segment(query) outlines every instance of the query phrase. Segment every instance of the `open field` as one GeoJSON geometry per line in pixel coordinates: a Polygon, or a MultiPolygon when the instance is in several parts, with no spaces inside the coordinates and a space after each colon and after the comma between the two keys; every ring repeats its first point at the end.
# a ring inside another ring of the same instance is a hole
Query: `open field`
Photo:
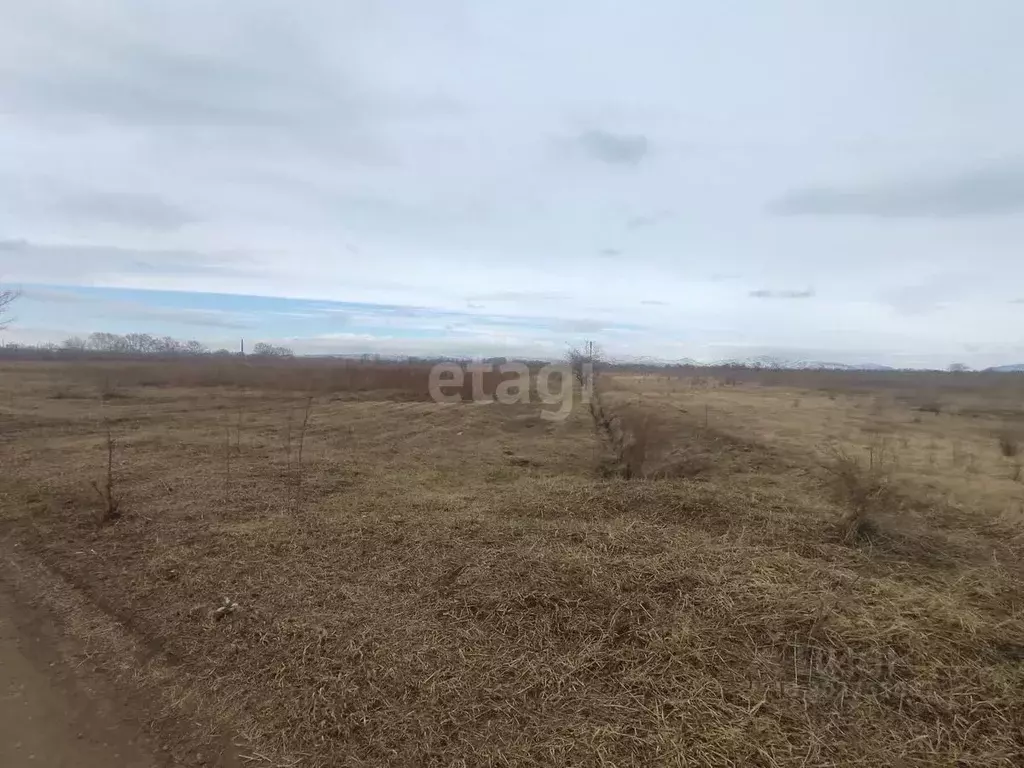
{"type": "Polygon", "coordinates": [[[1024,764],[1024,375],[697,371],[604,373],[599,388],[603,407],[628,434],[630,478],[615,470],[605,435],[581,403],[564,422],[539,419],[540,405],[435,404],[425,396],[424,372],[369,366],[342,372],[297,360],[272,364],[169,362],[3,363],[0,370],[0,551],[26,574],[37,568],[58,618],[83,644],[80,662],[107,672],[140,699],[139,709],[173,753],[184,722],[202,744],[206,764],[261,766],[835,766],[1011,766],[1024,764]]]}

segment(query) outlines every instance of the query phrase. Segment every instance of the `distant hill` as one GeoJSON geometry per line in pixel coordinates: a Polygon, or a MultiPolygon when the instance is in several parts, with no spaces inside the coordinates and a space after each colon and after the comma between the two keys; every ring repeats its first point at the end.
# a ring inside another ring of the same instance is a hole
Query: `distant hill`
{"type": "Polygon", "coordinates": [[[987,372],[1024,372],[1024,362],[1019,364],[1013,364],[991,367],[984,369],[987,372]]]}

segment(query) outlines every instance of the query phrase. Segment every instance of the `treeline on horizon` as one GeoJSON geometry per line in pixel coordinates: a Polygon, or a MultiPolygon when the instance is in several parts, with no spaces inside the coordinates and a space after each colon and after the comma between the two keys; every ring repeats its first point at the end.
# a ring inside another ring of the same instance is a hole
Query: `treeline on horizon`
{"type": "MultiPolygon", "coordinates": [[[[371,353],[296,355],[291,348],[259,341],[244,352],[210,348],[198,340],[183,340],[144,333],[117,334],[106,332],[95,332],[84,336],[72,336],[59,343],[28,344],[0,343],[0,359],[44,360],[51,359],[96,359],[101,358],[124,359],[168,359],[257,358],[283,361],[291,359],[313,361],[343,360],[368,364],[429,366],[441,363],[471,364],[479,363],[496,367],[509,362],[521,362],[535,369],[551,363],[550,359],[500,356],[496,357],[391,355],[371,353]]],[[[679,376],[688,372],[701,377],[719,375],[730,381],[734,379],[745,380],[752,376],[766,382],[765,375],[777,375],[785,377],[802,374],[836,375],[845,373],[863,378],[891,379],[891,374],[953,373],[963,375],[996,373],[991,370],[972,371],[966,366],[955,364],[946,370],[898,369],[873,370],[869,369],[791,368],[760,363],[730,362],[702,363],[691,360],[661,363],[653,361],[618,361],[611,357],[599,357],[598,364],[601,369],[679,376]]]]}
{"type": "MultiPolygon", "coordinates": [[[[197,340],[181,340],[168,336],[156,336],[145,333],[116,334],[105,332],[94,332],[85,337],[77,336],[69,337],[59,344],[51,343],[32,345],[8,343],[0,347],[0,353],[10,356],[31,356],[36,353],[46,356],[57,354],[71,356],[95,356],[99,355],[176,357],[185,356],[231,356],[241,354],[224,348],[213,350],[197,340]]],[[[292,357],[295,353],[289,348],[258,341],[249,354],[267,357],[292,357]]]]}

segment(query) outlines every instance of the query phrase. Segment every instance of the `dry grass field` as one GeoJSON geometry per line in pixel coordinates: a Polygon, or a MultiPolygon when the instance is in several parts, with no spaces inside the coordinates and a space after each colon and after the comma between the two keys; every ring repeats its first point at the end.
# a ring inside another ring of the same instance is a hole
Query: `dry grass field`
{"type": "Polygon", "coordinates": [[[580,403],[565,422],[539,419],[540,405],[435,404],[424,396],[423,371],[371,366],[338,372],[325,362],[214,362],[3,363],[0,372],[0,542],[6,563],[45,589],[49,603],[84,647],[78,661],[117,677],[180,763],[269,766],[1015,766],[1024,764],[1024,376],[688,371],[602,374],[599,390],[610,432],[580,403]],[[175,751],[186,729],[203,754],[175,751]]]}

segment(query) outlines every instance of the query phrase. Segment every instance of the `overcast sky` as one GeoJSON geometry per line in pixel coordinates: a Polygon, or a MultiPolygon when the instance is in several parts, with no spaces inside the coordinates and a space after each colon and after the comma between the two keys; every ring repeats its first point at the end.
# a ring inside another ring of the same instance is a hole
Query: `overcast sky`
{"type": "MultiPolygon", "coordinates": [[[[85,286],[279,297],[329,302],[400,315],[405,334],[346,315],[346,329],[281,326],[251,305],[249,328],[304,349],[351,351],[356,347],[486,353],[557,349],[585,334],[617,354],[705,358],[764,355],[913,365],[1024,362],[1024,45],[1024,4],[1018,0],[787,0],[737,2],[550,0],[219,0],[0,0],[0,281],[34,292],[7,337],[36,339],[81,329],[66,298],[85,286]]],[[[157,332],[172,310],[191,301],[123,294],[119,323],[157,332]]],[[[194,337],[222,339],[224,325],[189,315],[194,337]]]]}

